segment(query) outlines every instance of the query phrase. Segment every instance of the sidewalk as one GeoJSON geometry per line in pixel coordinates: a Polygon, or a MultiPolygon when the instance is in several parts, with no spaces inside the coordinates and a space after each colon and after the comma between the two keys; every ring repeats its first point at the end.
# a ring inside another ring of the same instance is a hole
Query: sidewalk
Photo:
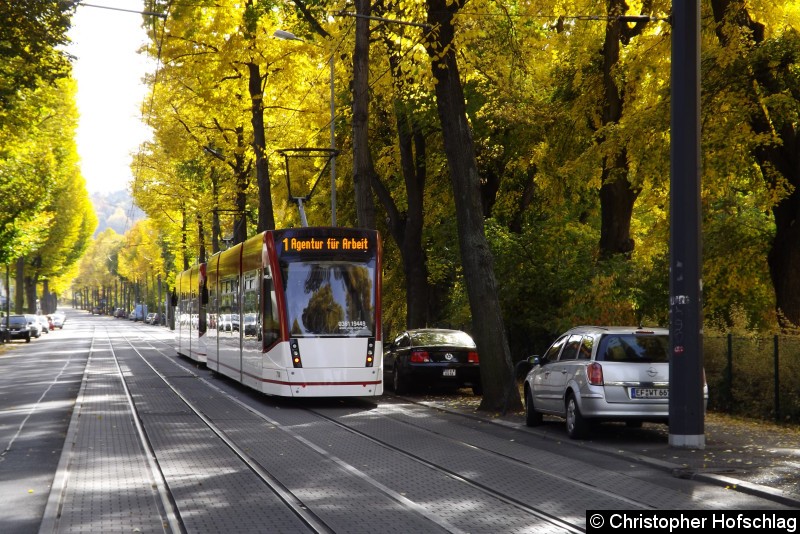
{"type": "Polygon", "coordinates": [[[523,413],[501,415],[477,411],[480,397],[458,396],[421,396],[418,401],[430,406],[541,434],[556,441],[564,441],[610,454],[619,455],[670,472],[677,477],[690,478],[768,498],[800,509],[800,428],[776,425],[768,422],[740,419],[722,414],[708,413],[705,419],[705,448],[701,450],[670,447],[668,426],[645,423],[640,429],[630,428],[620,423],[609,423],[598,425],[587,440],[568,440],[562,419],[546,416],[544,425],[533,429],[525,426],[523,413]]]}

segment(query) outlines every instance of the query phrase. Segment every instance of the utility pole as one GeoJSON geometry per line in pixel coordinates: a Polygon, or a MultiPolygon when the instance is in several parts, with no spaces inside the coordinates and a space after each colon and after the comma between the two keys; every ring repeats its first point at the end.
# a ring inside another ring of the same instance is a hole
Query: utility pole
{"type": "Polygon", "coordinates": [[[670,257],[670,379],[669,406],[669,444],[674,447],[703,449],[705,445],[704,426],[702,310],[701,265],[700,140],[700,9],[699,0],[678,0],[673,3],[673,23],[671,69],[671,94],[670,257]]]}

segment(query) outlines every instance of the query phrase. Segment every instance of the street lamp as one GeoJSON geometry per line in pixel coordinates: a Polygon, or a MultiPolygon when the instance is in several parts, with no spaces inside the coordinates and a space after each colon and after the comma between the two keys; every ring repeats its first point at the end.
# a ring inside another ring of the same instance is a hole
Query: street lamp
{"type": "MultiPolygon", "coordinates": [[[[334,88],[335,75],[334,54],[332,54],[329,60],[330,72],[330,141],[331,157],[330,161],[331,175],[331,226],[337,226],[336,217],[336,162],[335,157],[336,153],[335,128],[335,86],[334,88]]],[[[277,30],[273,33],[273,37],[284,40],[291,40],[305,42],[304,40],[285,30],[277,30]]]]}

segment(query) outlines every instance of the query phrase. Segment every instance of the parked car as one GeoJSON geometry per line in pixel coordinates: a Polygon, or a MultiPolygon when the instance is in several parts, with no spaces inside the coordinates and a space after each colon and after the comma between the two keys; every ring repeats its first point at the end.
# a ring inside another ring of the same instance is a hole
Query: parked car
{"type": "Polygon", "coordinates": [[[136,304],[132,312],[133,320],[137,322],[140,321],[144,322],[148,314],[147,305],[143,304],[136,304]]]}
{"type": "Polygon", "coordinates": [[[391,381],[392,387],[397,394],[404,394],[414,385],[451,385],[459,387],[471,386],[474,394],[478,395],[482,394],[482,385],[480,375],[479,356],[473,339],[463,331],[443,329],[414,329],[403,332],[397,336],[384,353],[384,374],[391,381]]]}
{"type": "Polygon", "coordinates": [[[49,333],[51,329],[51,322],[47,316],[43,315],[37,315],[37,317],[40,323],[42,330],[43,333],[49,333]]]}
{"type": "Polygon", "coordinates": [[[113,314],[115,318],[126,318],[128,314],[127,313],[124,308],[119,307],[115,309],[113,314]]]}
{"type": "MultiPolygon", "coordinates": [[[[662,328],[612,327],[585,326],[571,329],[559,337],[542,356],[531,356],[532,367],[525,379],[524,388],[526,423],[529,427],[542,424],[544,413],[565,418],[567,435],[574,440],[589,435],[591,423],[606,421],[624,421],[628,426],[637,427],[646,421],[668,423],[669,409],[669,330],[662,328]]],[[[708,389],[704,383],[704,396],[707,403],[708,389]]]]}
{"type": "Polygon", "coordinates": [[[154,312],[149,312],[151,313],[148,313],[144,321],[147,324],[153,324],[152,322],[156,315],[154,312]]]}
{"type": "Polygon", "coordinates": [[[63,329],[63,326],[66,318],[64,313],[57,311],[50,315],[53,324],[53,328],[63,329]]]}
{"type": "MultiPolygon", "coordinates": [[[[25,315],[11,315],[8,317],[9,325],[8,336],[7,340],[23,339],[27,342],[30,342],[32,337],[31,328],[25,315]]],[[[4,316],[2,320],[3,329],[5,327],[6,321],[4,316]]]]}
{"type": "Polygon", "coordinates": [[[42,333],[42,327],[37,315],[29,314],[24,314],[24,318],[25,317],[31,332],[31,336],[35,338],[39,338],[42,333]]]}

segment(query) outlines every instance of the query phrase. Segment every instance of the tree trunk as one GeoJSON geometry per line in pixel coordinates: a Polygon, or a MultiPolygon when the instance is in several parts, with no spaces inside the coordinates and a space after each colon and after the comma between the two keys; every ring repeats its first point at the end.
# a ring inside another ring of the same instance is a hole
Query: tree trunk
{"type": "MultiPolygon", "coordinates": [[[[628,180],[628,170],[627,154],[624,148],[617,154],[604,159],[602,173],[602,183],[600,193],[601,219],[600,256],[606,258],[618,254],[628,254],[633,251],[634,242],[630,234],[633,207],[639,192],[631,186],[628,180]]],[[[624,92],[617,86],[614,71],[619,62],[621,42],[631,37],[623,32],[623,22],[612,19],[607,21],[603,52],[602,78],[603,82],[602,127],[620,122],[623,114],[624,92]]],[[[625,14],[626,6],[624,0],[608,0],[607,11],[609,18],[625,14]]]]}
{"type": "Polygon", "coordinates": [[[198,212],[196,216],[197,227],[198,231],[198,245],[199,249],[198,256],[198,263],[206,263],[205,231],[201,213],[198,212]]]}
{"type": "MultiPolygon", "coordinates": [[[[781,77],[793,81],[794,75],[789,71],[798,64],[798,47],[786,45],[785,50],[792,50],[784,57],[771,59],[774,63],[770,68],[751,65],[748,71],[753,78],[747,86],[759,86],[751,96],[754,102],[753,108],[760,110],[751,120],[751,128],[758,135],[775,138],[775,142],[763,144],[755,150],[755,156],[769,185],[776,187],[776,173],[790,185],[790,193],[772,208],[776,230],[767,259],[776,299],[776,308],[779,323],[785,327],[800,325],[800,279],[797,275],[800,270],[800,124],[796,119],[777,126],[764,111],[763,99],[777,92],[789,93],[795,100],[800,100],[800,90],[790,81],[788,89],[781,91],[781,77]]],[[[765,41],[765,29],[763,25],[753,20],[744,5],[727,0],[712,0],[711,4],[717,26],[717,36],[723,46],[729,46],[729,38],[722,24],[726,20],[750,31],[754,45],[744,53],[754,54],[755,49],[765,41]]]]}
{"type": "Polygon", "coordinates": [[[467,119],[464,94],[459,75],[453,43],[454,30],[452,23],[453,14],[461,7],[459,2],[448,4],[447,0],[427,0],[428,23],[439,29],[438,40],[426,43],[432,63],[437,105],[455,202],[461,256],[472,316],[473,332],[481,359],[481,375],[483,386],[483,397],[480,410],[516,411],[522,407],[514,375],[508,342],[501,312],[493,269],[492,256],[484,231],[479,179],[472,135],[467,119]]]}
{"type": "Polygon", "coordinates": [[[428,279],[427,260],[422,242],[424,221],[424,187],[426,176],[425,158],[426,154],[424,137],[417,127],[411,126],[413,133],[409,131],[409,125],[401,125],[402,116],[398,116],[398,129],[402,166],[407,195],[408,212],[405,216],[403,238],[400,244],[403,257],[403,266],[406,279],[407,328],[417,328],[429,326],[428,299],[430,291],[428,279]],[[412,143],[416,149],[416,157],[412,152],[412,143]]]}
{"type": "MultiPolygon", "coordinates": [[[[369,132],[368,128],[369,108],[369,20],[364,18],[356,18],[355,45],[353,59],[353,168],[353,179],[358,225],[364,228],[375,228],[375,211],[371,183],[375,173],[369,147],[369,132]]],[[[371,10],[369,0],[355,0],[356,14],[368,16],[371,10]]]]}
{"type": "Polygon", "coordinates": [[[406,328],[417,328],[430,326],[430,285],[428,279],[427,260],[422,243],[422,235],[424,223],[424,189],[427,176],[426,157],[427,153],[424,133],[414,119],[413,114],[401,100],[401,57],[399,52],[394,50],[393,41],[387,40],[386,44],[390,51],[390,66],[397,93],[394,104],[394,109],[397,127],[401,167],[404,180],[408,208],[406,213],[400,213],[394,201],[389,193],[376,177],[373,187],[387,213],[390,233],[397,244],[401,254],[406,282],[406,328]]]}
{"type": "Polygon", "coordinates": [[[218,178],[215,170],[212,167],[211,174],[212,196],[213,207],[212,214],[212,254],[215,254],[220,251],[219,239],[221,234],[219,211],[219,191],[218,178]]]}
{"type": "Polygon", "coordinates": [[[781,140],[781,144],[772,144],[756,151],[757,157],[766,177],[771,172],[778,171],[792,186],[791,193],[772,208],[776,227],[775,236],[768,254],[768,264],[775,293],[778,319],[782,326],[787,327],[800,325],[800,251],[800,133],[797,126],[785,125],[778,133],[781,140]]]}
{"type": "Polygon", "coordinates": [[[600,190],[601,212],[601,227],[600,248],[601,256],[606,258],[618,254],[630,254],[634,248],[634,243],[630,232],[633,209],[639,191],[633,189],[627,178],[627,170],[626,151],[624,150],[616,157],[614,165],[604,166],[602,173],[602,185],[600,190]]]}
{"type": "Polygon", "coordinates": [[[430,285],[428,281],[427,260],[422,243],[424,192],[424,185],[426,177],[426,167],[425,163],[426,151],[424,136],[410,121],[400,102],[395,102],[395,112],[397,121],[401,164],[406,190],[408,210],[405,214],[400,212],[386,187],[376,178],[372,185],[377,195],[387,212],[389,230],[400,251],[406,283],[406,305],[407,311],[406,324],[407,328],[418,328],[430,325],[429,304],[430,285]]]}
{"type": "Polygon", "coordinates": [[[49,280],[45,279],[42,283],[43,287],[42,298],[42,309],[44,314],[49,314],[55,311],[52,305],[52,299],[51,295],[49,291],[49,280]]]}
{"type": "Polygon", "coordinates": [[[252,104],[251,112],[252,114],[251,121],[253,128],[254,136],[252,145],[254,150],[256,161],[256,173],[259,203],[257,232],[275,229],[275,224],[270,187],[268,161],[266,155],[266,145],[264,124],[263,101],[262,79],[259,66],[254,63],[248,63],[249,75],[249,88],[252,104]]]}
{"type": "Polygon", "coordinates": [[[36,282],[34,278],[30,276],[24,276],[24,288],[26,296],[27,302],[27,313],[35,314],[37,311],[37,299],[36,282]]]}
{"type": "MultiPolygon", "coordinates": [[[[249,183],[249,175],[252,165],[245,165],[243,151],[238,151],[234,157],[234,164],[236,183],[236,194],[235,198],[236,214],[234,221],[233,238],[234,236],[233,244],[243,243],[248,238],[247,227],[247,198],[246,193],[249,183]]],[[[236,128],[237,141],[237,145],[240,149],[244,147],[244,128],[240,126],[236,128]]]]}
{"type": "Polygon", "coordinates": [[[181,249],[183,261],[183,271],[188,270],[189,266],[187,234],[186,208],[182,204],[181,209],[181,249]]]}
{"type": "Polygon", "coordinates": [[[15,314],[20,314],[24,313],[24,295],[23,286],[25,262],[24,256],[17,259],[16,266],[14,305],[15,305],[15,314]]]}

